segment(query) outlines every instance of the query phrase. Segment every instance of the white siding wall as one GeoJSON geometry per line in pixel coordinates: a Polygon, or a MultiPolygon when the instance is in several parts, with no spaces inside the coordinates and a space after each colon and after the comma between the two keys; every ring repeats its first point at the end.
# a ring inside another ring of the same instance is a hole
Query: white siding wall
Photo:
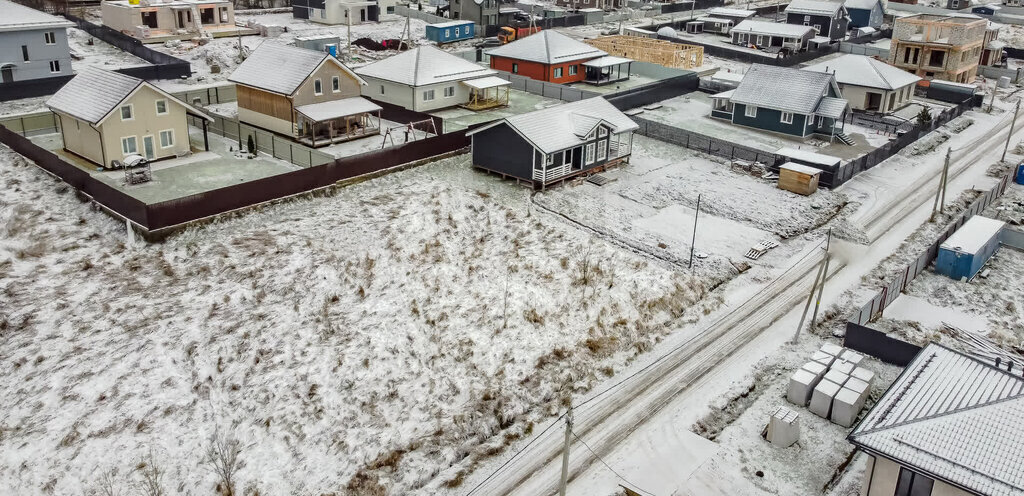
{"type": "Polygon", "coordinates": [[[368,84],[362,88],[362,95],[369,98],[401,106],[411,110],[423,112],[446,108],[463,104],[469,101],[469,88],[457,81],[424,86],[414,88],[409,86],[366,76],[362,77],[368,84]],[[447,87],[454,87],[455,93],[453,97],[446,98],[443,91],[447,87]],[[429,101],[424,100],[424,92],[434,90],[434,99],[429,101]],[[381,91],[382,85],[384,89],[383,95],[381,91]]]}

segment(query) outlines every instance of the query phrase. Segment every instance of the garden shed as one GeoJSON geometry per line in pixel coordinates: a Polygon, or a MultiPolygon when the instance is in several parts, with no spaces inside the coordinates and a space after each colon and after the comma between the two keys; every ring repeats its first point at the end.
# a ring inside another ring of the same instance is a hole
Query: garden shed
{"type": "Polygon", "coordinates": [[[807,196],[813,194],[818,188],[818,184],[821,173],[819,169],[809,166],[792,162],[788,162],[780,166],[778,185],[780,189],[807,196]]]}

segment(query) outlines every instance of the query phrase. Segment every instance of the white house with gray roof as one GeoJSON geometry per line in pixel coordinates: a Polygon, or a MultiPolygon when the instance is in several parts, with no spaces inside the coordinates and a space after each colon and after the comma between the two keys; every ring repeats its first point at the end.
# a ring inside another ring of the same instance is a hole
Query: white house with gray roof
{"type": "Polygon", "coordinates": [[[1005,363],[1000,366],[936,344],[925,346],[848,436],[848,441],[870,457],[863,476],[862,496],[916,496],[920,495],[951,496],[1024,496],[1024,399],[1024,380],[1019,366],[1009,371],[1005,363]]]}
{"type": "Polygon", "coordinates": [[[912,100],[914,89],[920,77],[894,67],[874,58],[860,55],[846,54],[843,56],[803,68],[808,71],[832,73],[835,77],[844,98],[849,102],[852,109],[872,112],[889,113],[908,105],[912,100]]]}
{"type": "Polygon", "coordinates": [[[424,45],[356,69],[356,73],[368,83],[362,90],[363,96],[416,111],[425,112],[455,106],[466,105],[478,97],[491,98],[504,91],[507,104],[507,91],[511,83],[495,76],[497,72],[441,50],[433,46],[424,45]]]}
{"type": "Polygon", "coordinates": [[[734,124],[802,138],[814,135],[822,136],[830,140],[834,138],[848,144],[854,143],[843,132],[843,119],[848,106],[833,75],[790,68],[753,64],[736,89],[713,95],[712,117],[728,120],[734,124]]]}
{"type": "Polygon", "coordinates": [[[71,57],[65,28],[73,26],[70,21],[6,0],[0,0],[0,84],[72,75],[71,57]]]}
{"type": "Polygon", "coordinates": [[[816,34],[814,27],[752,20],[747,19],[741,22],[730,30],[732,43],[744,46],[755,46],[759,48],[772,48],[784,49],[794,52],[805,51],[816,34]]]}
{"type": "Polygon", "coordinates": [[[602,97],[594,97],[509,117],[467,133],[472,139],[472,159],[475,167],[517,179],[539,188],[580,175],[599,171],[609,166],[628,161],[631,152],[632,136],[638,125],[602,97]]]}

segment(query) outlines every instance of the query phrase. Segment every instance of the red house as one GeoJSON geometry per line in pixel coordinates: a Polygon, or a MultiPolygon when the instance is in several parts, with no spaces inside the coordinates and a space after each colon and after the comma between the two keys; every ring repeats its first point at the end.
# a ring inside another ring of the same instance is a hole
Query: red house
{"type": "Polygon", "coordinates": [[[583,81],[587,72],[582,63],[605,56],[606,52],[552,30],[545,30],[489,51],[490,68],[528,77],[533,79],[562,84],[583,81]]]}

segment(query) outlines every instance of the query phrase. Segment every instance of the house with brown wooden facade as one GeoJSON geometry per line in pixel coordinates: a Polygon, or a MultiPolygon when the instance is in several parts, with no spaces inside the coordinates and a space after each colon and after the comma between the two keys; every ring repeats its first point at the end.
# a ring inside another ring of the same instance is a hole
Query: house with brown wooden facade
{"type": "Polygon", "coordinates": [[[315,147],[378,134],[380,127],[380,106],[360,96],[364,80],[330,54],[307,49],[267,42],[256,49],[228,78],[237,85],[238,120],[248,124],[290,137],[302,143],[315,147]]]}

